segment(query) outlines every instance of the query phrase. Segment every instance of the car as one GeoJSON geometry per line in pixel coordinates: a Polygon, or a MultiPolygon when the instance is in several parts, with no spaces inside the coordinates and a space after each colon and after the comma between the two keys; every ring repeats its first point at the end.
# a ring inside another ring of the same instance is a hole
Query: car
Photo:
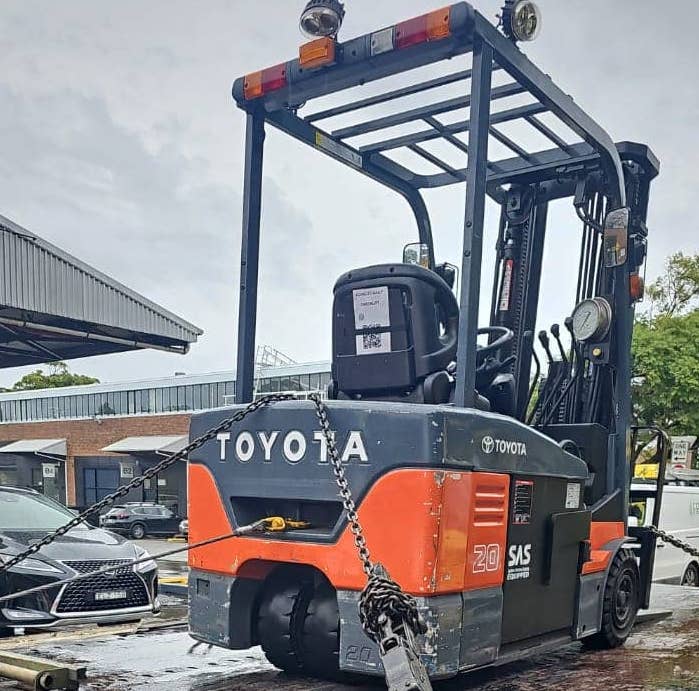
{"type": "MultiPolygon", "coordinates": [[[[659,528],[687,543],[699,550],[699,487],[682,486],[675,484],[666,484],[663,490],[663,497],[660,515],[659,528]]],[[[689,586],[699,586],[699,559],[658,539],[652,580],[689,586]]],[[[644,526],[652,525],[654,502],[653,496],[639,501],[634,501],[630,508],[630,515],[636,524],[644,526]]],[[[631,488],[632,492],[641,493],[645,486],[636,480],[631,488]]]]}
{"type": "Polygon", "coordinates": [[[100,517],[100,526],[116,533],[129,536],[134,539],[142,539],[148,536],[175,536],[178,532],[181,518],[165,506],[152,503],[139,503],[134,502],[116,506],[100,517]]]}
{"type": "MultiPolygon", "coordinates": [[[[159,613],[157,566],[146,550],[107,530],[82,523],[6,571],[0,581],[0,594],[4,595],[64,580],[112,565],[115,570],[0,603],[0,634],[4,635],[16,628],[31,629],[49,629],[65,625],[84,623],[109,624],[127,621],[138,621],[146,615],[159,613]],[[138,559],[147,559],[135,567],[129,563],[138,559]]],[[[0,486],[0,561],[6,562],[46,535],[62,526],[76,516],[73,512],[49,498],[33,490],[0,486]]]]}
{"type": "Polygon", "coordinates": [[[179,534],[185,537],[186,539],[188,536],[188,520],[189,519],[185,518],[180,522],[179,527],[179,534]]]}

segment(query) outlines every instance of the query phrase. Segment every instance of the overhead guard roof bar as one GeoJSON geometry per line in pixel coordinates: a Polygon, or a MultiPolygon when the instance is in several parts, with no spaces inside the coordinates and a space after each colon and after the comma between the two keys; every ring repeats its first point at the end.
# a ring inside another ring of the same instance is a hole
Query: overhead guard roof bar
{"type": "MultiPolygon", "coordinates": [[[[512,94],[528,92],[538,103],[492,115],[491,125],[522,118],[556,146],[561,164],[569,163],[572,147],[535,115],[550,111],[590,146],[590,153],[597,153],[606,172],[614,202],[622,206],[625,202],[621,160],[610,136],[545,74],[467,2],[459,2],[450,7],[450,35],[440,40],[430,41],[408,49],[372,54],[371,39],[376,32],[347,41],[339,46],[338,52],[342,57],[338,64],[317,70],[304,70],[296,59],[286,63],[287,85],[251,102],[245,102],[242,78],[235,82],[233,93],[240,106],[249,110],[262,108],[269,114],[285,109],[294,111],[313,99],[473,51],[474,40],[481,40],[493,49],[493,69],[503,69],[516,80],[513,84],[492,88],[493,96],[502,98],[512,88],[512,94]]],[[[471,70],[466,70],[328,109],[309,115],[306,120],[311,123],[431,89],[471,78],[471,70]]],[[[468,96],[373,120],[338,130],[332,138],[346,138],[427,117],[468,105],[468,96]]],[[[466,122],[447,126],[443,134],[430,123],[430,130],[407,139],[396,138],[358,149],[365,161],[368,154],[400,147],[408,147],[443,136],[468,131],[470,125],[466,122]]],[[[400,177],[406,180],[420,180],[423,187],[436,187],[445,175],[416,176],[405,167],[400,177]]],[[[525,152],[524,148],[498,130],[490,133],[513,151],[525,152]]],[[[523,167],[533,160],[519,155],[523,167]]],[[[454,182],[455,176],[447,172],[449,180],[440,184],[454,182]]],[[[441,160],[438,166],[442,170],[448,165],[441,160]]]]}

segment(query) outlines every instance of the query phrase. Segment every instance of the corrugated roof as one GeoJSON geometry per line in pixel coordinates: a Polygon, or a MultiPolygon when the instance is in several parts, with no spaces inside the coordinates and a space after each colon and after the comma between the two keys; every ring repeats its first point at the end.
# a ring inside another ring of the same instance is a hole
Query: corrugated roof
{"type": "MultiPolygon", "coordinates": [[[[62,358],[72,357],[144,347],[157,347],[182,352],[202,334],[202,330],[4,217],[0,215],[0,322],[5,333],[10,329],[23,329],[24,342],[37,339],[36,334],[44,327],[50,338],[66,346],[67,356],[61,349],[47,348],[62,358]],[[100,345],[91,352],[75,348],[76,339],[100,345]]],[[[54,360],[44,351],[36,361],[54,360]]],[[[13,361],[10,366],[27,363],[13,361]]]]}

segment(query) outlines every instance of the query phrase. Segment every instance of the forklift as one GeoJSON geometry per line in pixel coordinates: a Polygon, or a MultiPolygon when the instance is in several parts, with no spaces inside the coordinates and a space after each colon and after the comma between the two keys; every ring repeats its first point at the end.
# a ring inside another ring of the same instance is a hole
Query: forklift
{"type": "Polygon", "coordinates": [[[414,213],[416,230],[404,249],[402,262],[348,269],[335,283],[332,314],[332,377],[323,406],[331,429],[322,430],[312,402],[293,399],[265,405],[191,454],[188,466],[190,539],[196,543],[275,516],[286,517],[296,530],[247,534],[189,552],[190,633],[198,641],[235,650],[260,645],[271,663],[286,672],[335,679],[343,674],[384,675],[385,649],[363,626],[359,603],[368,575],[355,551],[356,533],[331,468],[328,439],[338,455],[370,551],[418,608],[423,627],[413,632],[416,655],[431,680],[528,657],[578,640],[591,649],[620,647],[630,634],[639,609],[648,608],[656,536],[646,528],[628,525],[631,464],[631,344],[635,304],[642,298],[650,182],[659,174],[659,162],[647,145],[613,141],[604,129],[523,54],[516,43],[537,37],[541,11],[531,0],[507,0],[498,27],[463,1],[344,42],[337,39],[345,8],[336,0],[310,0],[301,18],[302,29],[312,37],[293,59],[235,80],[232,96],[247,119],[235,407],[194,415],[190,432],[192,440],[253,401],[264,130],[270,126],[401,195],[414,213]],[[575,298],[561,324],[536,332],[547,236],[569,232],[571,253],[548,261],[577,275],[575,298]],[[458,267],[439,261],[423,191],[465,184],[463,250],[458,267]],[[479,326],[486,196],[500,207],[489,325],[479,326]],[[562,199],[572,218],[566,227],[548,228],[548,205],[562,199]],[[389,80],[429,67],[428,77],[412,77],[393,87],[389,80]],[[539,151],[526,144],[531,133],[548,143],[539,151]]]}

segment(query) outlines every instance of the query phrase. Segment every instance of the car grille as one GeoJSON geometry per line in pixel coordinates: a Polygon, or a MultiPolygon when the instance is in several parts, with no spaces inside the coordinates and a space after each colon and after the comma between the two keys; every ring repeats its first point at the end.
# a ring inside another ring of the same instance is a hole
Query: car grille
{"type": "MultiPolygon", "coordinates": [[[[116,568],[113,572],[100,574],[72,583],[68,584],[60,597],[56,610],[58,614],[71,613],[84,613],[98,611],[118,610],[128,608],[145,606],[149,604],[149,598],[144,581],[128,567],[116,568]],[[115,600],[95,600],[95,593],[101,591],[119,591],[124,590],[128,593],[126,598],[115,600]]],[[[118,566],[128,562],[128,560],[96,560],[94,561],[65,561],[65,565],[81,573],[88,573],[109,566],[118,566]]]]}

